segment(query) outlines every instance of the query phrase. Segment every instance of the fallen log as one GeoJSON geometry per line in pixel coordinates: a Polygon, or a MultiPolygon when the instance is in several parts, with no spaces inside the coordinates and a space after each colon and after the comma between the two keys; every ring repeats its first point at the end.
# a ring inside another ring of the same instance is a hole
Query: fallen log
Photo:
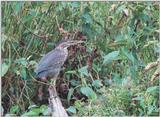
{"type": "Polygon", "coordinates": [[[51,113],[52,117],[68,117],[68,115],[64,108],[60,99],[57,95],[57,94],[55,86],[51,85],[50,85],[48,89],[49,93],[49,106],[51,110],[51,113]]]}

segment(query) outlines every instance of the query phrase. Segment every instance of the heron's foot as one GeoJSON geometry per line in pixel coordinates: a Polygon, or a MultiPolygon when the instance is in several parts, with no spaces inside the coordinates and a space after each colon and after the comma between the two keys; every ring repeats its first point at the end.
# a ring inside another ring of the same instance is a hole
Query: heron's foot
{"type": "Polygon", "coordinates": [[[44,95],[43,91],[44,85],[41,85],[38,90],[38,96],[39,100],[43,101],[42,100],[44,95]]]}
{"type": "Polygon", "coordinates": [[[57,97],[57,93],[56,88],[54,85],[50,85],[48,89],[50,96],[51,100],[52,99],[57,97]]]}
{"type": "Polygon", "coordinates": [[[56,80],[55,79],[51,79],[51,80],[50,84],[55,87],[56,85],[56,80]]]}

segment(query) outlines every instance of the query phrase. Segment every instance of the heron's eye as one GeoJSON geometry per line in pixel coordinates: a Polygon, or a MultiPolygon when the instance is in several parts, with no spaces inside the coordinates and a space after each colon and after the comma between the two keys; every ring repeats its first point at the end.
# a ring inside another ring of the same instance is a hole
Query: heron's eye
{"type": "Polygon", "coordinates": [[[63,44],[59,46],[62,48],[65,48],[66,46],[66,44],[63,44]]]}
{"type": "Polygon", "coordinates": [[[61,48],[65,47],[63,46],[65,45],[60,45],[61,48]]]}

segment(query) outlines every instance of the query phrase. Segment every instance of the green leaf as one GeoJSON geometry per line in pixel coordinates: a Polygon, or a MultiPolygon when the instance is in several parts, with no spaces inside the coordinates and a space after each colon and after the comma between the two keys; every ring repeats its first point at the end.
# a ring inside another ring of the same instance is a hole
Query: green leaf
{"type": "Polygon", "coordinates": [[[92,86],[97,87],[95,88],[100,88],[102,85],[101,81],[99,80],[95,80],[92,82],[92,86]]]}
{"type": "Polygon", "coordinates": [[[11,107],[10,112],[10,113],[14,114],[12,113],[16,113],[20,111],[20,109],[18,105],[15,105],[11,107]]]}
{"type": "Polygon", "coordinates": [[[31,15],[27,15],[28,16],[24,16],[22,19],[24,23],[27,22],[28,22],[33,20],[33,16],[31,15]]]}
{"type": "Polygon", "coordinates": [[[85,21],[87,23],[92,24],[93,22],[91,15],[88,13],[84,13],[82,16],[82,17],[85,21]]]}
{"type": "Polygon", "coordinates": [[[67,112],[74,113],[75,115],[76,111],[76,108],[73,106],[71,106],[65,110],[69,111],[67,112]]]}
{"type": "Polygon", "coordinates": [[[82,94],[86,95],[86,96],[90,99],[96,100],[97,98],[96,94],[91,88],[87,86],[88,87],[81,87],[80,92],[81,90],[82,94]]]}
{"type": "Polygon", "coordinates": [[[44,113],[42,114],[47,116],[48,114],[49,116],[49,114],[51,110],[47,107],[49,106],[43,105],[40,107],[40,113],[44,113]]]}
{"type": "Polygon", "coordinates": [[[133,79],[137,78],[137,72],[136,72],[138,68],[137,67],[135,64],[130,66],[129,65],[129,70],[132,78],[135,78],[133,79]]]}
{"type": "Polygon", "coordinates": [[[153,92],[158,89],[157,86],[152,86],[154,87],[149,87],[147,90],[148,94],[149,93],[153,92]]]}
{"type": "Polygon", "coordinates": [[[97,65],[93,63],[93,70],[97,71],[95,72],[100,72],[102,70],[101,67],[100,67],[97,65]]]}
{"type": "Polygon", "coordinates": [[[72,88],[70,88],[68,93],[67,98],[68,103],[70,103],[71,96],[73,95],[74,89],[72,88]]]}
{"type": "Polygon", "coordinates": [[[103,57],[104,59],[103,64],[108,64],[112,62],[114,60],[116,60],[119,54],[119,51],[114,51],[110,53],[103,57]]]}
{"type": "Polygon", "coordinates": [[[47,110],[42,111],[42,112],[44,116],[48,116],[51,112],[51,109],[49,108],[45,109],[47,110]]]}
{"type": "Polygon", "coordinates": [[[71,6],[77,8],[75,7],[80,7],[80,2],[73,2],[72,1],[71,6]]]}
{"type": "MultiPolygon", "coordinates": [[[[118,83],[116,84],[121,84],[122,83],[122,79],[120,75],[121,74],[115,73],[113,73],[113,83],[114,82],[118,83]]],[[[106,79],[109,81],[107,81],[110,85],[110,81],[112,81],[111,79],[106,79]]]]}
{"type": "Polygon", "coordinates": [[[35,61],[31,61],[30,60],[29,65],[37,65],[37,62],[35,61]]]}
{"type": "Polygon", "coordinates": [[[29,116],[29,115],[31,116],[35,115],[33,116],[37,116],[41,113],[41,109],[39,108],[35,108],[31,109],[29,112],[25,113],[29,116]]]}
{"type": "Polygon", "coordinates": [[[39,107],[38,106],[34,104],[32,105],[31,105],[27,108],[30,110],[33,108],[39,107]]]}
{"type": "Polygon", "coordinates": [[[2,63],[2,67],[1,76],[2,77],[6,74],[8,70],[10,65],[6,63],[2,63]]]}
{"type": "Polygon", "coordinates": [[[150,20],[150,18],[147,14],[143,13],[142,13],[138,16],[143,20],[141,21],[145,21],[145,22],[150,20]]]}
{"type": "Polygon", "coordinates": [[[26,68],[24,67],[23,66],[20,72],[20,76],[21,74],[22,79],[26,80],[27,77],[26,68]]]}
{"type": "Polygon", "coordinates": [[[131,51],[129,54],[128,50],[124,49],[123,52],[126,57],[133,63],[135,63],[135,59],[131,51]]]}
{"type": "Polygon", "coordinates": [[[142,47],[145,48],[149,46],[154,45],[159,42],[157,41],[159,40],[155,40],[153,41],[147,41],[147,43],[142,47]]]}
{"type": "Polygon", "coordinates": [[[75,87],[76,86],[80,83],[79,82],[78,80],[71,79],[73,80],[70,80],[71,85],[75,87]]]}
{"type": "Polygon", "coordinates": [[[23,2],[17,2],[15,6],[15,11],[18,13],[21,9],[23,5],[23,2]]]}
{"type": "Polygon", "coordinates": [[[48,110],[48,106],[44,105],[41,105],[40,110],[42,112],[44,112],[47,108],[48,110]]]}
{"type": "Polygon", "coordinates": [[[76,71],[74,70],[70,71],[65,72],[65,74],[76,74],[76,71]]]}
{"type": "Polygon", "coordinates": [[[82,108],[82,104],[83,105],[81,100],[76,100],[74,104],[76,108],[77,110],[78,108],[78,110],[82,108]]]}
{"type": "Polygon", "coordinates": [[[127,7],[124,5],[122,5],[118,7],[116,11],[116,15],[118,13],[120,13],[127,7]]]}
{"type": "Polygon", "coordinates": [[[31,110],[31,111],[25,113],[20,117],[32,116],[38,116],[39,114],[31,110]]]}
{"type": "Polygon", "coordinates": [[[37,13],[36,10],[32,10],[31,9],[30,14],[33,18],[34,15],[35,17],[37,13]]]}
{"type": "Polygon", "coordinates": [[[154,106],[150,105],[149,104],[147,114],[150,115],[154,110],[155,109],[154,106]]]}
{"type": "Polygon", "coordinates": [[[80,72],[81,76],[85,76],[83,75],[88,76],[89,76],[88,69],[87,68],[89,67],[85,66],[81,68],[77,71],[80,72]]]}
{"type": "Polygon", "coordinates": [[[16,63],[26,66],[27,64],[27,59],[25,58],[18,58],[20,59],[16,59],[15,62],[16,63]]]}
{"type": "Polygon", "coordinates": [[[140,96],[133,98],[132,99],[132,100],[136,100],[139,101],[144,100],[143,97],[138,97],[140,96]]]}

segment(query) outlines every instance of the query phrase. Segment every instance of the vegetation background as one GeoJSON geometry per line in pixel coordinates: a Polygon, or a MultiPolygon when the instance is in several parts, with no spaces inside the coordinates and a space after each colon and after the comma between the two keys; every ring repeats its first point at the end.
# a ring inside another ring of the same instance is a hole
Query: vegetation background
{"type": "Polygon", "coordinates": [[[16,115],[26,116],[29,115],[48,115],[48,94],[47,89],[42,92],[39,92],[39,86],[42,84],[34,79],[36,65],[42,56],[54,48],[56,43],[64,37],[63,30],[72,33],[77,32],[79,39],[86,39],[85,44],[80,46],[76,46],[69,49],[69,56],[64,68],[60,74],[60,78],[57,83],[57,90],[65,107],[70,115],[85,116],[125,116],[158,116],[160,111],[159,106],[159,82],[157,76],[152,83],[151,80],[152,76],[159,68],[158,66],[151,69],[144,68],[148,65],[150,66],[156,62],[159,56],[160,48],[159,36],[160,30],[159,26],[160,22],[159,18],[160,9],[159,2],[53,2],[7,2],[3,1],[1,4],[2,14],[1,40],[2,60],[2,69],[1,73],[2,81],[2,105],[4,112],[7,116],[16,115]]]}

